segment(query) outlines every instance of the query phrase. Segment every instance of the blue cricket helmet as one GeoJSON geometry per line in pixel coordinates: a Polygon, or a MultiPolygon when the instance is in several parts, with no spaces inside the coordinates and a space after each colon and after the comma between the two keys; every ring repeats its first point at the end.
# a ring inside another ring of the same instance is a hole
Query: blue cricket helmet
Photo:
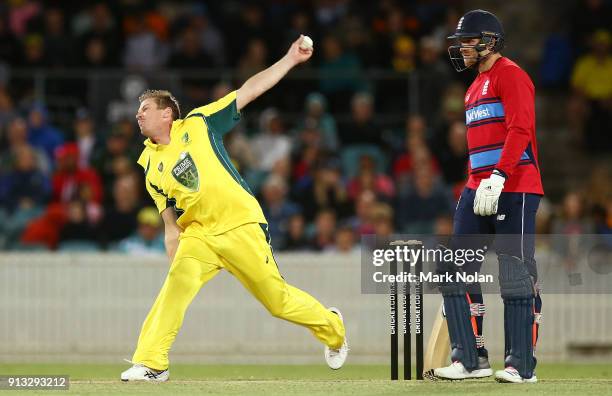
{"type": "Polygon", "coordinates": [[[449,56],[453,65],[457,71],[462,71],[478,63],[485,58],[491,53],[498,52],[503,48],[505,35],[502,24],[494,14],[484,10],[479,9],[470,11],[463,15],[458,22],[455,33],[447,37],[449,40],[458,40],[475,38],[479,38],[480,42],[473,46],[457,44],[448,47],[449,56]],[[468,66],[464,63],[464,58],[460,51],[460,48],[474,48],[478,54],[473,64],[468,66]],[[491,52],[483,56],[479,54],[487,49],[491,52]]]}

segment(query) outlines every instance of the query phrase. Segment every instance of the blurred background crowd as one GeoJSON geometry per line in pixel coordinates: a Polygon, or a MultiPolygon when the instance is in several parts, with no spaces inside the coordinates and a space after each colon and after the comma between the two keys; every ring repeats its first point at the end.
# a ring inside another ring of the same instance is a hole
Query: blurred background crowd
{"type": "Polygon", "coordinates": [[[362,234],[421,233],[450,234],[455,203],[466,178],[467,156],[463,95],[474,73],[455,74],[447,58],[445,39],[465,11],[480,7],[494,11],[504,23],[507,35],[505,54],[527,69],[536,85],[540,160],[546,194],[538,215],[538,232],[568,234],[612,232],[612,35],[612,6],[607,0],[574,0],[552,5],[545,1],[357,1],[353,0],[180,2],[132,0],[78,2],[7,0],[0,3],[0,249],[115,250],[134,253],[163,252],[162,222],[144,188],[142,170],[135,164],[143,143],[135,121],[138,95],[146,88],[170,89],[179,100],[184,114],[194,107],[218,99],[283,55],[300,33],[308,34],[315,42],[314,58],[294,71],[275,88],[246,109],[242,123],[224,140],[230,156],[260,201],[269,222],[273,245],[278,250],[355,251],[362,234]]]}

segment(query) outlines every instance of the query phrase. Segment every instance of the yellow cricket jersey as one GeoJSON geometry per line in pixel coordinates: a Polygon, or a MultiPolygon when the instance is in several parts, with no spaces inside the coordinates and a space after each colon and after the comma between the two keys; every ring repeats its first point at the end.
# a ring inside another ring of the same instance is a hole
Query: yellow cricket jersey
{"type": "Polygon", "coordinates": [[[160,212],[173,205],[178,215],[177,223],[188,234],[217,235],[247,223],[265,223],[266,221],[260,206],[247,185],[230,160],[223,144],[223,136],[233,128],[241,118],[236,106],[236,90],[217,101],[193,110],[183,119],[173,121],[169,145],[154,144],[149,138],[145,142],[145,147],[138,161],[145,170],[146,187],[160,212]]]}

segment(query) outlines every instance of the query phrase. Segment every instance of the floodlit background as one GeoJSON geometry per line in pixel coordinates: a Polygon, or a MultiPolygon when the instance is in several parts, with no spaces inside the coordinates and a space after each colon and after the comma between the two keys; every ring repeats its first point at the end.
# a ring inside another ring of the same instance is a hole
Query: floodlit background
{"type": "MultiPolygon", "coordinates": [[[[541,1],[352,1],[348,0],[171,2],[159,1],[52,2],[13,0],[0,3],[0,360],[116,361],[131,354],[141,323],[162,282],[167,265],[164,260],[161,221],[144,189],[142,170],[135,164],[143,141],[134,119],[140,93],[146,88],[170,89],[179,100],[184,114],[197,106],[216,100],[283,55],[301,32],[314,38],[314,58],[292,71],[281,83],[245,109],[242,123],[224,140],[230,156],[259,199],[270,224],[272,239],[284,277],[330,304],[345,308],[355,361],[385,361],[388,348],[387,303],[384,297],[360,295],[359,239],[363,234],[422,233],[448,234],[452,229],[452,212],[465,179],[467,160],[463,97],[474,73],[455,73],[447,59],[445,39],[465,11],[479,7],[495,12],[506,27],[506,49],[502,52],[526,69],[535,83],[539,153],[546,197],[541,201],[537,225],[538,233],[609,235],[612,227],[612,7],[607,0],[541,1]]],[[[181,361],[255,361],[271,354],[277,362],[319,362],[321,349],[305,331],[271,318],[225,273],[196,298],[172,356],[181,361]]],[[[612,299],[608,293],[582,296],[545,295],[540,350],[551,359],[612,359],[612,299]]],[[[500,360],[503,347],[500,298],[491,295],[485,332],[491,352],[500,360]]],[[[426,331],[440,297],[426,296],[426,331]]]]}

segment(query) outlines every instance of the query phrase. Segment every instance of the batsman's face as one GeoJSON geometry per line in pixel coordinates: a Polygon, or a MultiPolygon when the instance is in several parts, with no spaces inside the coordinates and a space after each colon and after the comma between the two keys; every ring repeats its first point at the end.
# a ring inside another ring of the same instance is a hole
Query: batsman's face
{"type": "Polygon", "coordinates": [[[148,98],[141,102],[139,109],[136,115],[136,118],[141,132],[144,136],[151,137],[155,131],[160,130],[164,119],[164,110],[159,108],[154,98],[148,98]]]}
{"type": "Polygon", "coordinates": [[[480,42],[480,38],[473,38],[471,39],[465,39],[460,41],[461,46],[460,51],[466,66],[469,67],[473,65],[477,62],[478,54],[474,47],[480,42]]]}

